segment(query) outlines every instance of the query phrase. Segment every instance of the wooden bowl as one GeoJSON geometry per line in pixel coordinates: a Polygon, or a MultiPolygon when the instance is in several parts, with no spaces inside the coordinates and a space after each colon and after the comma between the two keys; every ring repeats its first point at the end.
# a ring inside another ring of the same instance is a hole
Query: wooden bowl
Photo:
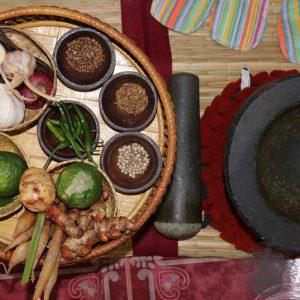
{"type": "Polygon", "coordinates": [[[58,73],[60,80],[67,86],[78,91],[91,91],[100,87],[113,73],[115,66],[115,52],[111,42],[107,37],[95,29],[79,27],[69,31],[60,38],[54,48],[53,57],[58,73]],[[80,37],[90,37],[96,39],[103,49],[104,61],[96,70],[91,73],[81,73],[76,71],[67,63],[66,54],[67,44],[80,37]]]}
{"type": "MultiPolygon", "coordinates": [[[[57,79],[56,70],[54,63],[52,60],[51,56],[44,46],[26,32],[12,27],[6,26],[0,26],[0,30],[3,34],[0,39],[3,44],[8,51],[12,51],[16,49],[20,49],[28,52],[37,58],[37,68],[35,69],[45,72],[52,77],[53,83],[53,87],[50,95],[55,95],[57,83],[57,79]]],[[[6,132],[12,134],[19,133],[26,130],[36,122],[46,110],[50,103],[50,101],[46,101],[43,107],[39,109],[25,109],[25,114],[24,121],[20,124],[14,127],[8,128],[0,128],[0,132],[6,132]]]]}
{"type": "Polygon", "coordinates": [[[162,167],[162,156],[157,146],[151,138],[141,133],[134,132],[132,133],[121,133],[113,137],[107,142],[102,150],[100,160],[100,166],[106,173],[111,180],[117,191],[126,194],[139,194],[150,188],[156,181],[160,175],[162,167]],[[134,178],[132,178],[122,173],[117,165],[118,149],[124,146],[132,143],[137,143],[143,146],[150,158],[150,163],[144,174],[138,175],[134,178]]]}
{"type": "Polygon", "coordinates": [[[300,75],[295,75],[269,84],[263,87],[251,96],[243,106],[234,120],[230,130],[225,160],[225,178],[228,194],[237,213],[241,219],[255,235],[262,245],[275,250],[292,254],[300,254],[300,224],[299,220],[300,208],[300,162],[299,158],[300,144],[299,132],[300,128],[299,118],[300,114],[300,75]]]}
{"type": "MultiPolygon", "coordinates": [[[[59,119],[59,112],[54,106],[50,106],[43,115],[40,119],[38,123],[37,130],[38,139],[41,147],[47,156],[50,156],[53,150],[59,143],[59,142],[50,131],[46,125],[47,118],[54,119],[59,119]]],[[[80,102],[76,101],[67,100],[63,102],[67,104],[73,103],[81,107],[91,129],[97,131],[92,134],[92,139],[94,143],[93,149],[95,150],[99,142],[100,133],[100,129],[98,121],[96,116],[90,108],[80,102]]],[[[57,152],[57,154],[53,156],[53,160],[60,162],[77,158],[76,154],[71,148],[67,148],[57,152]]],[[[83,158],[87,158],[87,154],[83,154],[83,158]]],[[[75,113],[72,110],[71,113],[75,113]]]]}
{"type": "Polygon", "coordinates": [[[157,93],[155,88],[151,81],[145,76],[135,72],[121,72],[116,74],[104,84],[100,92],[99,101],[100,113],[105,122],[116,131],[140,131],[145,128],[151,123],[155,116],[157,111],[158,99],[157,93]],[[148,104],[143,112],[137,115],[131,114],[119,109],[116,103],[116,92],[124,83],[134,83],[144,88],[148,97],[148,104]]]}
{"type": "MultiPolygon", "coordinates": [[[[106,210],[106,216],[109,217],[114,216],[118,216],[119,214],[119,204],[115,196],[115,190],[112,183],[111,182],[107,175],[99,168],[98,169],[103,176],[104,177],[103,186],[105,190],[106,188],[109,192],[109,196],[108,200],[106,200],[107,205],[106,210]]],[[[52,175],[53,180],[56,182],[60,174],[64,168],[65,167],[73,163],[78,162],[82,162],[79,160],[69,160],[71,161],[67,161],[60,163],[59,163],[50,168],[49,168],[48,172],[52,175]]],[[[88,163],[90,162],[86,162],[84,163],[88,163]]]]}
{"type": "MultiPolygon", "coordinates": [[[[18,145],[18,144],[13,141],[9,136],[3,133],[0,133],[0,151],[3,151],[12,152],[20,156],[21,157],[26,161],[27,165],[29,165],[26,156],[22,150],[18,145]]],[[[2,219],[10,216],[16,213],[21,209],[22,205],[22,204],[19,199],[19,197],[15,197],[15,199],[10,203],[3,207],[0,207],[0,219],[2,219]]]]}

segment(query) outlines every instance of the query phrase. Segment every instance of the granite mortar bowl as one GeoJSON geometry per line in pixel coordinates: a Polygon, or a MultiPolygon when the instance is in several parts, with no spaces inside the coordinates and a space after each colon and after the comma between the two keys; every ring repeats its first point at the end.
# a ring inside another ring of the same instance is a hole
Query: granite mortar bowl
{"type": "Polygon", "coordinates": [[[267,84],[252,94],[242,107],[235,118],[229,131],[224,164],[224,172],[227,191],[233,207],[239,218],[250,230],[258,243],[269,249],[295,255],[300,254],[300,116],[300,75],[293,75],[277,81],[267,84]]]}
{"type": "Polygon", "coordinates": [[[55,46],[53,53],[53,59],[57,69],[58,76],[63,83],[68,87],[74,90],[81,91],[91,91],[97,89],[112,76],[115,68],[115,50],[110,40],[103,34],[91,28],[86,28],[80,27],[71,30],[64,34],[58,41],[55,46]],[[69,43],[81,37],[89,37],[98,41],[102,49],[104,58],[102,64],[92,72],[88,73],[82,73],[74,70],[67,61],[66,56],[66,50],[69,43]]]}
{"type": "MultiPolygon", "coordinates": [[[[59,113],[57,109],[52,105],[45,111],[45,112],[38,122],[37,129],[37,133],[39,142],[41,147],[47,156],[50,156],[53,150],[59,143],[59,142],[50,131],[47,127],[46,124],[47,119],[59,119],[59,113]]],[[[94,143],[93,149],[95,149],[99,143],[100,133],[100,129],[97,117],[90,108],[80,102],[68,100],[64,101],[67,106],[73,103],[77,105],[81,108],[84,115],[85,116],[91,130],[93,130],[92,135],[92,139],[94,143]]],[[[58,151],[56,155],[53,156],[53,160],[60,162],[67,160],[76,159],[77,157],[74,151],[69,148],[65,148],[65,149],[58,151]]],[[[75,114],[73,110],[70,110],[71,114],[75,114]]],[[[83,158],[86,158],[87,154],[83,154],[83,158]]]]}
{"type": "Polygon", "coordinates": [[[162,167],[162,157],[159,148],[152,139],[142,133],[134,132],[128,132],[126,133],[120,133],[111,138],[105,145],[101,152],[100,163],[101,168],[108,176],[112,182],[116,190],[124,194],[139,194],[150,188],[156,181],[160,175],[162,167]],[[123,174],[117,165],[118,155],[118,149],[125,145],[133,144],[131,143],[137,143],[144,147],[148,154],[150,159],[149,165],[144,173],[133,178],[123,174]]]}
{"type": "Polygon", "coordinates": [[[156,90],[153,84],[147,77],[136,72],[120,72],[111,77],[104,85],[100,91],[99,100],[99,106],[101,115],[105,122],[112,128],[117,131],[127,132],[136,131],[140,131],[147,127],[152,121],[156,115],[158,103],[158,98],[156,90]],[[144,111],[136,115],[128,113],[122,110],[120,110],[116,103],[116,92],[122,85],[128,83],[134,83],[144,88],[148,97],[148,103],[144,111]]]}

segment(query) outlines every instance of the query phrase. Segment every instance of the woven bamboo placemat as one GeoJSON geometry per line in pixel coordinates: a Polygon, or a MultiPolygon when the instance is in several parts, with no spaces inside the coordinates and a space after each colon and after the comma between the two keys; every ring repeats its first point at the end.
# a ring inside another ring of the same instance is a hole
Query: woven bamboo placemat
{"type": "MultiPolygon", "coordinates": [[[[300,72],[300,66],[291,63],[285,60],[281,52],[276,39],[278,14],[282,0],[270,0],[269,8],[268,27],[262,43],[255,49],[249,52],[238,52],[221,46],[217,44],[211,39],[209,31],[209,23],[208,19],[198,32],[188,35],[182,35],[171,31],[169,32],[172,51],[173,63],[173,72],[178,72],[183,71],[192,72],[198,75],[200,79],[201,115],[216,95],[220,93],[227,84],[238,79],[240,75],[240,69],[245,65],[250,69],[253,74],[263,71],[270,71],[276,69],[288,70],[297,68],[300,72]]],[[[43,5],[55,5],[72,9],[87,13],[102,20],[107,23],[121,30],[121,15],[120,2],[113,0],[74,0],[70,1],[50,0],[1,0],[0,9],[5,10],[20,6],[43,5]]],[[[200,232],[198,235],[191,239],[179,242],[179,254],[188,256],[207,257],[241,258],[248,255],[243,252],[235,250],[233,246],[220,239],[218,232],[212,228],[208,227],[200,232]]],[[[130,242],[121,248],[108,254],[108,256],[125,255],[132,255],[130,242]]]]}

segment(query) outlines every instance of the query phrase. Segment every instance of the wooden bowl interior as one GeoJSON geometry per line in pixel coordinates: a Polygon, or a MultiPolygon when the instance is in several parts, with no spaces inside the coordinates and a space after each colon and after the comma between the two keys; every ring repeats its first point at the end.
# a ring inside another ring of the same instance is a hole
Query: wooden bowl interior
{"type": "Polygon", "coordinates": [[[113,126],[114,124],[116,129],[126,128],[130,129],[131,128],[142,127],[138,129],[142,129],[143,125],[153,116],[154,118],[155,111],[153,115],[153,112],[156,108],[157,97],[153,90],[153,87],[149,85],[147,81],[144,80],[142,76],[131,74],[124,74],[124,75],[113,77],[103,88],[100,101],[102,101],[102,107],[99,108],[113,126]],[[145,89],[148,97],[148,104],[145,110],[141,113],[137,115],[129,114],[127,112],[120,110],[116,103],[116,92],[124,83],[133,83],[137,84],[145,89]]]}
{"type": "Polygon", "coordinates": [[[257,153],[257,176],[266,202],[274,212],[289,222],[294,222],[300,225],[300,138],[299,134],[300,130],[300,104],[286,110],[279,115],[275,119],[267,128],[264,132],[260,141],[257,153]]]}
{"type": "MultiPolygon", "coordinates": [[[[59,119],[60,117],[58,110],[54,106],[50,106],[42,117],[39,122],[38,129],[38,136],[40,144],[42,148],[46,153],[49,156],[55,147],[60,143],[47,127],[46,124],[47,119],[59,119]]],[[[92,139],[94,143],[93,149],[95,149],[99,142],[99,126],[98,121],[96,117],[92,111],[86,106],[79,102],[75,103],[80,106],[85,117],[91,129],[97,132],[92,132],[92,139]]],[[[69,148],[65,148],[65,149],[58,151],[56,155],[52,158],[57,161],[61,161],[67,159],[75,159],[77,156],[73,149],[69,148]]],[[[73,101],[66,101],[66,106],[69,107],[73,101]]],[[[69,110],[74,117],[75,114],[73,109],[69,110]]],[[[84,140],[84,136],[82,134],[81,138],[84,140]]],[[[86,154],[83,156],[86,157],[86,154]]]]}
{"type": "Polygon", "coordinates": [[[109,177],[115,186],[117,190],[121,190],[125,193],[131,190],[136,190],[140,189],[140,193],[142,191],[144,186],[148,184],[155,176],[157,173],[157,171],[160,167],[160,161],[161,159],[159,150],[153,146],[154,145],[141,136],[132,134],[132,135],[119,136],[108,143],[103,150],[103,154],[101,154],[101,167],[106,173],[109,177]],[[122,173],[117,165],[118,153],[118,149],[126,145],[132,144],[133,143],[137,143],[143,146],[147,152],[150,158],[150,163],[144,174],[138,175],[134,178],[132,178],[122,173]]]}
{"type": "Polygon", "coordinates": [[[67,37],[63,37],[59,46],[56,54],[57,66],[62,75],[67,79],[73,83],[80,85],[87,85],[94,84],[101,80],[109,70],[111,65],[112,57],[111,52],[111,48],[105,40],[99,35],[93,32],[87,31],[80,31],[81,30],[73,32],[73,33],[65,36],[67,37]],[[100,44],[102,48],[104,57],[103,63],[96,69],[92,72],[88,73],[82,73],[78,72],[67,63],[66,54],[67,47],[69,42],[81,37],[88,37],[96,39],[100,44]]]}

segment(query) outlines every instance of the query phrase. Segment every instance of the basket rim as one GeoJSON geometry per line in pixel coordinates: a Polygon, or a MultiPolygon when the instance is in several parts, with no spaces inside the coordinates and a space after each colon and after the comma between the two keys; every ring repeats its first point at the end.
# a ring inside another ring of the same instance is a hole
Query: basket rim
{"type": "MultiPolygon", "coordinates": [[[[164,162],[164,168],[154,194],[144,210],[136,217],[135,224],[139,230],[142,226],[155,211],[162,199],[170,182],[174,167],[175,162],[177,141],[175,115],[171,98],[168,92],[166,84],[156,69],[151,63],[147,55],[130,39],[116,29],[94,17],[77,11],[55,6],[33,6],[31,7],[22,7],[0,12],[0,21],[3,21],[18,17],[29,15],[59,17],[75,21],[92,27],[106,34],[112,38],[124,48],[141,64],[156,87],[165,111],[166,122],[168,134],[168,145],[166,153],[166,158],[164,162]]],[[[94,248],[92,253],[84,258],[76,259],[70,262],[62,259],[61,264],[72,264],[89,260],[94,257],[98,256],[116,248],[127,240],[133,236],[127,236],[123,235],[121,238],[107,243],[98,248],[94,248]]],[[[4,256],[1,252],[0,256],[4,256]]]]}

